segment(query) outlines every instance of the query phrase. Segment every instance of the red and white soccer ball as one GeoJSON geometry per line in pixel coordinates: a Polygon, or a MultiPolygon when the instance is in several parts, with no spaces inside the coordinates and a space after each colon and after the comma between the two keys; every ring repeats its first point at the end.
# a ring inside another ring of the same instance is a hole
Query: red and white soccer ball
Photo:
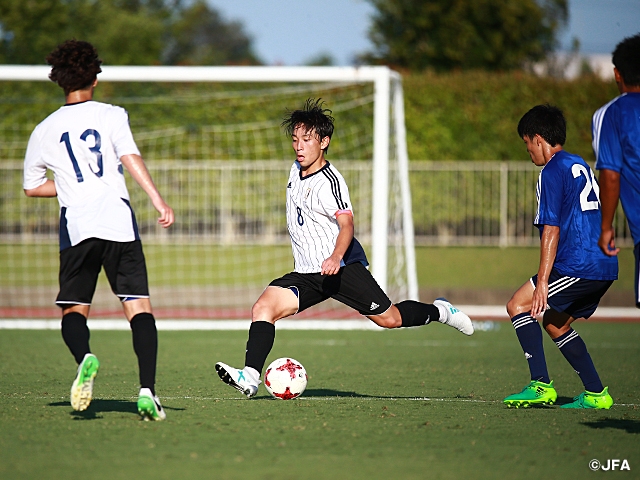
{"type": "Polygon", "coordinates": [[[308,378],[305,368],[298,361],[285,357],[274,360],[267,368],[264,377],[264,385],[269,393],[276,399],[288,400],[296,398],[302,394],[307,386],[308,378]]]}

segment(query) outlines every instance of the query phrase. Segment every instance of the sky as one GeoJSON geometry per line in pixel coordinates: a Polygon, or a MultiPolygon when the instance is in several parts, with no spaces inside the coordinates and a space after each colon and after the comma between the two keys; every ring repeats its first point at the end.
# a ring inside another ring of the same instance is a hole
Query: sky
{"type": "MultiPolygon", "coordinates": [[[[352,65],[357,54],[374,49],[368,37],[370,18],[376,10],[365,0],[208,0],[209,4],[215,7],[227,21],[238,20],[244,25],[244,32],[252,37],[256,54],[266,65],[303,65],[322,54],[327,54],[332,57],[335,65],[352,65]]],[[[569,0],[570,17],[568,26],[559,38],[563,49],[570,50],[574,36],[580,43],[580,51],[585,54],[601,53],[610,54],[621,39],[640,32],[640,0],[569,0]]]]}

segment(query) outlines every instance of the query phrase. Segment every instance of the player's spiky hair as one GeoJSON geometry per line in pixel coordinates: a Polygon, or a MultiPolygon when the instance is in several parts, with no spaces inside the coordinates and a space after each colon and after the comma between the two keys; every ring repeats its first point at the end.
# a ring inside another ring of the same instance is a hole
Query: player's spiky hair
{"type": "Polygon", "coordinates": [[[640,33],[626,38],[617,45],[613,53],[612,61],[627,86],[640,86],[640,33]]]}
{"type": "MultiPolygon", "coordinates": [[[[299,126],[304,126],[306,132],[314,131],[320,140],[326,137],[331,138],[334,130],[334,119],[331,115],[332,111],[323,107],[325,103],[320,99],[308,98],[302,109],[291,111],[287,111],[283,121],[281,124],[288,136],[292,135],[294,130],[299,126]]],[[[328,145],[323,151],[328,152],[328,145]]]]}
{"type": "Polygon", "coordinates": [[[517,128],[519,136],[524,139],[525,136],[532,140],[536,135],[540,135],[550,146],[564,145],[566,138],[566,121],[562,111],[558,108],[548,104],[535,106],[524,115],[519,122],[517,128]]]}
{"type": "Polygon", "coordinates": [[[89,42],[74,40],[68,40],[61,44],[45,58],[47,63],[52,66],[49,78],[63,89],[66,95],[73,91],[86,89],[95,81],[97,74],[102,71],[100,66],[102,61],[98,56],[96,49],[89,42]]]}

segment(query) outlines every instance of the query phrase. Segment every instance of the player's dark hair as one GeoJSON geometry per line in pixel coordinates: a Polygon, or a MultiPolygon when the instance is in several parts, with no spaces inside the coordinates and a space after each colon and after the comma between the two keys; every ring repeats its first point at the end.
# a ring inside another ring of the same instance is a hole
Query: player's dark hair
{"type": "Polygon", "coordinates": [[[519,136],[524,139],[525,135],[531,139],[534,139],[535,135],[539,135],[548,143],[552,146],[560,145],[564,145],[566,138],[566,121],[562,111],[558,108],[548,104],[535,106],[524,115],[519,122],[517,128],[519,136]]]}
{"type": "Polygon", "coordinates": [[[613,53],[612,61],[627,86],[640,86],[640,33],[626,38],[617,45],[613,53]]]}
{"type": "MultiPolygon", "coordinates": [[[[326,137],[331,138],[334,130],[334,119],[331,115],[332,111],[328,109],[323,108],[324,102],[320,99],[309,98],[306,101],[303,108],[299,110],[287,111],[283,121],[281,124],[288,136],[292,135],[294,130],[299,126],[304,126],[306,133],[314,130],[320,141],[326,137]]],[[[328,153],[328,147],[323,150],[328,153]]]]}
{"type": "Polygon", "coordinates": [[[89,88],[95,80],[98,74],[102,71],[100,66],[102,62],[96,50],[89,42],[74,40],[68,40],[61,44],[45,58],[47,63],[52,66],[49,76],[50,80],[58,84],[64,91],[65,95],[78,90],[83,90],[89,88]]]}

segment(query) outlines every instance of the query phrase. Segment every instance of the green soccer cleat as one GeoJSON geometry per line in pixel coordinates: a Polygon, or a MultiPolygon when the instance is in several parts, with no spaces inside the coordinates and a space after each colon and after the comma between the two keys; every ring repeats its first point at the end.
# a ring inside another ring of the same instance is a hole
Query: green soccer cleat
{"type": "Polygon", "coordinates": [[[574,409],[610,409],[614,402],[608,391],[608,387],[604,387],[603,391],[599,393],[585,391],[574,398],[572,403],[561,405],[561,408],[574,409]]]}
{"type": "Polygon", "coordinates": [[[87,409],[91,401],[94,380],[98,372],[100,364],[96,356],[90,353],[87,353],[78,367],[77,374],[72,385],[70,397],[72,408],[77,411],[83,411],[87,409]]]}
{"type": "Polygon", "coordinates": [[[137,405],[138,411],[144,421],[160,421],[166,419],[166,414],[161,406],[159,398],[153,394],[149,388],[141,388],[139,394],[137,405]]]}
{"type": "Polygon", "coordinates": [[[517,408],[521,407],[526,408],[532,405],[553,405],[557,398],[557,393],[553,386],[553,380],[548,384],[540,381],[532,380],[521,392],[508,396],[502,402],[510,408],[517,408]]]}

